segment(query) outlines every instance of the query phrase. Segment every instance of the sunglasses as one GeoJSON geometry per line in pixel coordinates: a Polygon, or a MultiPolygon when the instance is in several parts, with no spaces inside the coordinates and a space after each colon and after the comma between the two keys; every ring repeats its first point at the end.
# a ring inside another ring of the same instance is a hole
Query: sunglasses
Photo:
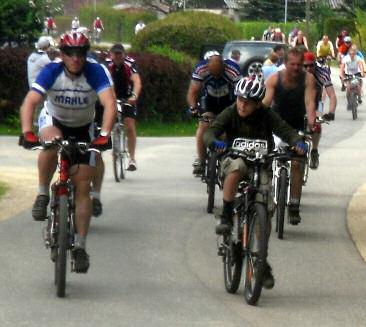
{"type": "Polygon", "coordinates": [[[63,49],[63,52],[66,56],[71,57],[75,56],[78,57],[86,57],[87,53],[88,52],[84,49],[76,48],[65,48],[67,49],[63,49]]]}
{"type": "Polygon", "coordinates": [[[310,68],[314,67],[314,64],[304,64],[303,67],[306,68],[310,68]]]}

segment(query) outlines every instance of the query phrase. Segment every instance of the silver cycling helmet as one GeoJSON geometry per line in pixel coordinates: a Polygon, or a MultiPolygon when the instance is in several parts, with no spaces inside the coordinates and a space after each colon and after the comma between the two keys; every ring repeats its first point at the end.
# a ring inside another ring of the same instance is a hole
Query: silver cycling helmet
{"type": "Polygon", "coordinates": [[[215,50],[210,50],[212,51],[207,51],[204,55],[204,60],[207,60],[214,56],[221,56],[219,52],[215,50]]]}
{"type": "Polygon", "coordinates": [[[249,77],[244,77],[238,81],[237,85],[236,83],[235,92],[234,90],[235,95],[241,97],[245,99],[259,102],[260,101],[264,98],[265,92],[265,87],[263,79],[261,79],[256,76],[247,76],[249,77]]]}

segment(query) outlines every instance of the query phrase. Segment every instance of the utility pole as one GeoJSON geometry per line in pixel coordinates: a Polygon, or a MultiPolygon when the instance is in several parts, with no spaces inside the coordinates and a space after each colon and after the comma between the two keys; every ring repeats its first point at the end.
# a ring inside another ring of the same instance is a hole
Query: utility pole
{"type": "Polygon", "coordinates": [[[285,0],[285,14],[284,23],[287,24],[287,14],[288,4],[288,0],[285,0]]]}

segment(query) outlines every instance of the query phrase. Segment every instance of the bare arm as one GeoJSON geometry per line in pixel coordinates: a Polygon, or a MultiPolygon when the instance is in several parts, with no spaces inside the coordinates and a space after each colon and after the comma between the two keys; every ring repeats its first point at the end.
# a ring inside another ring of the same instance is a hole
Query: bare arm
{"type": "Polygon", "coordinates": [[[304,97],[308,124],[310,128],[314,125],[316,117],[316,107],[315,103],[316,99],[316,83],[315,79],[313,75],[309,73],[306,73],[305,86],[305,92],[304,97]]]}
{"type": "Polygon", "coordinates": [[[189,87],[187,95],[187,102],[189,106],[193,108],[197,106],[198,98],[200,92],[203,86],[203,83],[201,82],[196,81],[192,80],[189,87]]]}
{"type": "Polygon", "coordinates": [[[308,45],[307,38],[304,36],[303,39],[304,45],[308,51],[308,48],[309,50],[308,45]]]}
{"type": "Polygon", "coordinates": [[[279,73],[275,73],[271,75],[270,76],[265,83],[266,87],[266,91],[264,99],[263,98],[262,103],[265,105],[263,106],[269,107],[271,106],[273,101],[274,95],[279,73]]]}
{"type": "Polygon", "coordinates": [[[140,75],[137,73],[133,73],[130,78],[133,84],[133,92],[135,95],[136,96],[132,95],[128,100],[128,102],[133,105],[135,105],[139,96],[141,92],[142,86],[140,75]]]}
{"type": "Polygon", "coordinates": [[[117,110],[116,99],[114,92],[112,88],[109,88],[105,90],[98,94],[99,98],[100,101],[104,108],[103,120],[102,125],[102,131],[107,133],[109,135],[115,122],[117,110]]]}
{"type": "Polygon", "coordinates": [[[35,109],[43,100],[43,96],[37,92],[30,90],[27,94],[21,106],[20,111],[21,128],[23,133],[26,132],[32,131],[33,116],[34,114],[35,109]]]}

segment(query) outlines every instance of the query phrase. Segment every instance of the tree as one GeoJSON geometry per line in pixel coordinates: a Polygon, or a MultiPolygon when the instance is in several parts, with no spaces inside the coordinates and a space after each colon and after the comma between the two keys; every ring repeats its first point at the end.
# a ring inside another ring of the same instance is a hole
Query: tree
{"type": "MultiPolygon", "coordinates": [[[[276,22],[284,21],[285,11],[285,0],[276,1],[270,0],[249,0],[243,7],[243,15],[247,18],[251,20],[267,20],[271,21],[276,22]]],[[[301,3],[288,0],[287,17],[288,20],[301,20],[305,18],[305,3],[301,3]]]]}
{"type": "MultiPolygon", "coordinates": [[[[0,0],[0,34],[2,38],[2,41],[8,41],[9,46],[12,41],[20,42],[25,40],[30,41],[34,39],[37,34],[42,30],[42,21],[40,18],[40,13],[37,8],[30,4],[28,0],[0,0]]],[[[36,5],[36,1],[33,0],[33,4],[36,5]]]]}

